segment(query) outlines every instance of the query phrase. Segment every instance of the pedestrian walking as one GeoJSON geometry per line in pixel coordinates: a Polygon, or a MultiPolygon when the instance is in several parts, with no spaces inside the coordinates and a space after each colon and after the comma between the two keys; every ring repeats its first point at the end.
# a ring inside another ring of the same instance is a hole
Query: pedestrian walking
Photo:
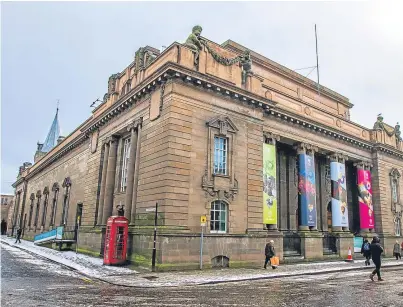
{"type": "Polygon", "coordinates": [[[370,265],[371,254],[370,245],[370,244],[367,238],[365,238],[363,242],[361,250],[361,254],[365,257],[365,266],[370,265]]]}
{"type": "Polygon", "coordinates": [[[393,253],[396,258],[396,260],[401,259],[401,247],[397,239],[396,242],[394,245],[393,253]]]}
{"type": "Polygon", "coordinates": [[[17,231],[17,234],[15,243],[17,243],[17,240],[20,244],[21,243],[21,239],[20,241],[22,231],[20,227],[17,231]]]}
{"type": "MultiPolygon", "coordinates": [[[[267,263],[269,263],[271,258],[275,256],[274,240],[270,240],[269,243],[266,244],[265,249],[265,258],[264,269],[268,268],[267,267],[267,263]]],[[[272,265],[272,269],[274,269],[277,267],[273,266],[272,265]]]]}
{"type": "Polygon", "coordinates": [[[381,271],[381,254],[382,254],[384,250],[382,246],[380,244],[380,239],[376,236],[374,236],[370,246],[372,261],[373,261],[375,265],[375,270],[370,274],[370,278],[373,282],[374,280],[375,273],[377,275],[378,279],[378,281],[382,281],[380,269],[381,271]]]}

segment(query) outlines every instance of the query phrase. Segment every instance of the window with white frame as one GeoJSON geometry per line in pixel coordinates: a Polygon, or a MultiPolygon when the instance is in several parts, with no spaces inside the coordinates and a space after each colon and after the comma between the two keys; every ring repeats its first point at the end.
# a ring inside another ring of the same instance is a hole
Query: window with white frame
{"type": "Polygon", "coordinates": [[[214,136],[214,174],[228,175],[227,174],[227,167],[228,139],[225,137],[214,136]]]}
{"type": "Polygon", "coordinates": [[[126,190],[127,182],[127,176],[128,166],[130,151],[130,138],[126,138],[123,142],[123,150],[122,163],[121,182],[121,187],[120,189],[122,192],[126,190]]]}
{"type": "Polygon", "coordinates": [[[211,206],[210,227],[210,232],[215,233],[226,233],[227,231],[227,205],[225,202],[217,200],[217,201],[212,202],[211,206]]]}

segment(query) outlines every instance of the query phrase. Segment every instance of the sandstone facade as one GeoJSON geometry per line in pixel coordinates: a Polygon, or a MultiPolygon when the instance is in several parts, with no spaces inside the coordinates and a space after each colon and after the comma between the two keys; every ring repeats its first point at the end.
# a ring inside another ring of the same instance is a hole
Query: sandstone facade
{"type": "Polygon", "coordinates": [[[321,86],[319,96],[316,83],[256,53],[251,52],[252,70],[247,70],[239,60],[230,65],[216,57],[233,59],[245,52],[244,47],[230,40],[220,46],[205,39],[195,64],[195,53],[185,45],[174,43],[160,54],[155,48],[146,47],[139,50],[133,63],[124,70],[110,77],[104,100],[94,111],[90,118],[34,164],[22,168],[15,184],[15,206],[9,220],[14,229],[21,227],[28,238],[57,226],[75,227],[78,214],[81,220],[79,249],[84,252],[102,255],[106,218],[123,213],[130,221],[128,258],[135,264],[150,265],[154,216],[145,210],[159,203],[157,263],[158,269],[197,268],[200,255],[200,216],[207,215],[208,222],[205,232],[203,260],[205,267],[228,262],[230,266],[246,266],[261,265],[264,244],[273,238],[280,258],[286,260],[294,256],[307,259],[323,258],[330,245],[334,244],[333,257],[344,257],[353,243],[353,236],[378,234],[388,246],[397,238],[402,238],[401,213],[403,197],[399,190],[403,185],[403,145],[399,129],[383,123],[381,116],[372,130],[350,121],[350,111],[353,105],[343,96],[321,86]],[[309,230],[300,224],[300,205],[298,191],[298,153],[296,147],[311,151],[315,158],[317,225],[309,230]],[[347,199],[349,210],[349,226],[336,230],[329,222],[330,181],[329,158],[335,155],[346,156],[347,199]],[[263,143],[275,140],[277,151],[277,224],[267,225],[262,223],[263,209],[263,143]],[[358,165],[371,170],[375,229],[360,229],[356,177],[358,165]],[[225,173],[214,173],[217,160],[216,136],[225,139],[225,173]],[[224,212],[219,212],[220,220],[214,225],[212,205],[223,203],[224,212]]]}

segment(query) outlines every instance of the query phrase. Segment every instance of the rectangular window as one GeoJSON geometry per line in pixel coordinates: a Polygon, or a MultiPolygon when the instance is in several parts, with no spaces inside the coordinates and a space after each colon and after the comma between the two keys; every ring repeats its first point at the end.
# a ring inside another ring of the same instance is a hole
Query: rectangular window
{"type": "Polygon", "coordinates": [[[130,138],[126,138],[123,142],[123,149],[122,164],[121,183],[121,187],[120,189],[123,193],[126,189],[127,183],[127,176],[128,166],[130,151],[130,138]]]}
{"type": "Polygon", "coordinates": [[[210,232],[215,233],[225,233],[227,230],[227,207],[225,203],[221,201],[216,201],[211,204],[210,229],[210,232]]]}
{"type": "Polygon", "coordinates": [[[228,175],[227,174],[227,155],[228,139],[224,137],[215,137],[214,140],[214,174],[228,175]]]}

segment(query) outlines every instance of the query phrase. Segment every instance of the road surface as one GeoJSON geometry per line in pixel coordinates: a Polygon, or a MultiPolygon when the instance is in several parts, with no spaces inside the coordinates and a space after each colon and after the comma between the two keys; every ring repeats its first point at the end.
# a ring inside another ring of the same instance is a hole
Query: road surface
{"type": "MultiPolygon", "coordinates": [[[[37,257],[13,247],[1,244],[1,306],[88,306],[184,306],[188,307],[195,306],[305,306],[336,307],[355,306],[360,307],[373,306],[382,307],[403,306],[403,268],[388,269],[383,271],[384,282],[371,282],[368,277],[370,271],[344,272],[302,277],[291,277],[278,279],[224,284],[203,286],[170,288],[153,288],[149,289],[118,287],[86,278],[59,265],[37,257]]],[[[125,278],[123,275],[115,278],[125,278]]]]}

